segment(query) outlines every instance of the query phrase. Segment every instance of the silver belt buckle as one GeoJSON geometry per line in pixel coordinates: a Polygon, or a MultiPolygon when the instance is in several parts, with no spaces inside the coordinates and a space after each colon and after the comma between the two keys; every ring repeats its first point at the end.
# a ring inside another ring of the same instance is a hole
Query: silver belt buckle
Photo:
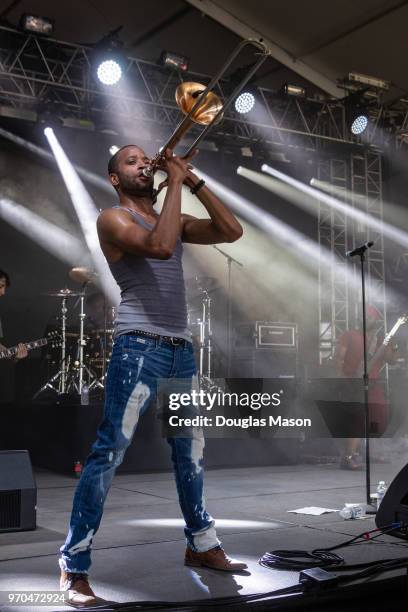
{"type": "Polygon", "coordinates": [[[182,341],[178,338],[174,337],[170,337],[171,343],[174,346],[178,346],[181,342],[182,341]]]}

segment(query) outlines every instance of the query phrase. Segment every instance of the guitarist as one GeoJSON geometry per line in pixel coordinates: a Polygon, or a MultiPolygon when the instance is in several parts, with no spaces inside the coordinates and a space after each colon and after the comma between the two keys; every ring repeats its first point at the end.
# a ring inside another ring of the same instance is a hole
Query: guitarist
{"type": "MultiPolygon", "coordinates": [[[[384,392],[384,388],[380,378],[381,371],[386,363],[392,364],[396,362],[398,355],[398,348],[393,339],[383,348],[383,339],[378,334],[378,321],[381,317],[379,311],[373,306],[369,305],[366,310],[367,320],[366,318],[368,371],[370,383],[369,390],[369,408],[370,422],[375,425],[377,434],[382,434],[386,429],[388,413],[388,405],[384,392]]],[[[363,361],[363,329],[345,331],[338,339],[334,356],[334,362],[338,377],[353,378],[362,377],[363,361]]],[[[345,454],[340,461],[340,468],[352,470],[362,469],[362,459],[358,451],[361,443],[360,438],[348,438],[345,454]]]]}
{"type": "MultiPolygon", "coordinates": [[[[0,269],[0,297],[5,295],[7,289],[10,285],[10,278],[7,272],[0,269]]],[[[19,360],[27,357],[28,353],[26,346],[21,343],[18,345],[18,349],[16,355],[14,356],[14,360],[19,360]]],[[[0,338],[4,337],[2,329],[1,320],[0,321],[0,338]]],[[[0,342],[0,351],[7,349],[0,342]]]]}

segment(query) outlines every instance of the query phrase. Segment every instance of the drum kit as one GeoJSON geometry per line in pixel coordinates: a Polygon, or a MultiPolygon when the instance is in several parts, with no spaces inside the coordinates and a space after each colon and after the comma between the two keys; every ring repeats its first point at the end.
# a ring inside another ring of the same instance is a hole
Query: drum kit
{"type": "Polygon", "coordinates": [[[69,275],[70,279],[82,286],[79,292],[66,288],[44,294],[50,297],[60,299],[58,323],[58,330],[61,338],[60,347],[55,362],[57,366],[57,371],[35,394],[34,399],[48,390],[58,395],[67,394],[78,394],[82,397],[83,393],[98,389],[104,389],[107,367],[111,355],[113,340],[113,324],[116,308],[105,305],[103,327],[86,326],[85,300],[87,286],[96,282],[98,276],[91,270],[84,267],[71,268],[69,275]],[[67,326],[69,310],[73,313],[78,307],[77,324],[74,328],[67,326]]]}
{"type": "MultiPolygon", "coordinates": [[[[52,392],[58,395],[68,394],[82,396],[84,391],[89,392],[104,389],[107,369],[111,355],[113,343],[115,308],[104,304],[102,325],[91,325],[93,319],[85,313],[86,291],[89,285],[97,282],[97,274],[84,266],[70,269],[69,278],[82,286],[79,291],[66,288],[46,293],[47,296],[59,300],[59,312],[57,330],[61,340],[57,351],[52,360],[56,370],[35,394],[34,399],[46,392],[52,392]],[[77,323],[73,326],[68,326],[69,315],[74,313],[77,323]]],[[[188,305],[188,326],[192,333],[192,338],[197,357],[200,387],[211,388],[214,374],[213,360],[211,294],[219,288],[215,278],[194,276],[186,281],[186,289],[188,305]]]]}

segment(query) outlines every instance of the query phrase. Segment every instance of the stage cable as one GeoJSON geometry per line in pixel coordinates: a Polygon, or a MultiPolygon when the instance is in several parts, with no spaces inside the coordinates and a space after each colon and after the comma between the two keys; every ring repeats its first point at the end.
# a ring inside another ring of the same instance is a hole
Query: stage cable
{"type": "MultiPolygon", "coordinates": [[[[368,531],[363,532],[339,544],[330,547],[315,549],[311,551],[293,549],[289,550],[281,549],[265,553],[259,560],[259,564],[266,568],[273,569],[300,571],[306,569],[317,568],[326,569],[335,567],[337,571],[347,570],[366,567],[377,566],[384,561],[377,561],[350,565],[346,565],[344,558],[332,551],[353,545],[371,542],[381,536],[401,528],[403,523],[393,523],[382,528],[378,528],[368,531]]],[[[384,560],[385,563],[393,560],[384,560]]],[[[399,558],[398,561],[405,558],[399,558]]]]}

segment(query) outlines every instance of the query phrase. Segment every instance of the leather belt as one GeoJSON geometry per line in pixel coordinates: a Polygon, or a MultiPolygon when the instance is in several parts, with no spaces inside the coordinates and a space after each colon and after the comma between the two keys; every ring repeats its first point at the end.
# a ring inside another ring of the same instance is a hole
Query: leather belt
{"type": "Polygon", "coordinates": [[[124,335],[138,335],[167,342],[174,346],[178,346],[182,345],[185,346],[188,341],[183,338],[175,337],[171,336],[167,336],[156,334],[155,333],[142,330],[137,330],[137,329],[125,333],[124,335]]]}

